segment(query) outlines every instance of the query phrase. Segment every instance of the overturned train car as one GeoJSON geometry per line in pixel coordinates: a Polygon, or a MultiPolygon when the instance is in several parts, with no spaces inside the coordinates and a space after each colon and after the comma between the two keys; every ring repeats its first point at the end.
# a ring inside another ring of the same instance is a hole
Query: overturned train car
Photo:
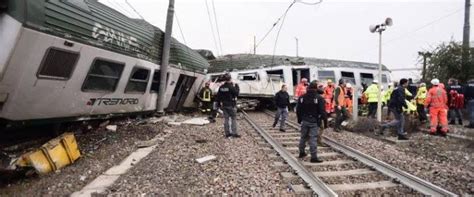
{"type": "Polygon", "coordinates": [[[162,30],[142,20],[130,18],[94,0],[5,0],[0,11],[0,41],[1,45],[0,56],[0,121],[3,125],[26,124],[26,123],[90,119],[137,113],[147,113],[155,110],[158,94],[165,94],[167,111],[177,111],[184,107],[192,107],[194,96],[198,91],[209,65],[207,60],[191,49],[172,38],[166,93],[158,92],[160,77],[161,52],[164,34],[162,30]]]}
{"type": "MultiPolygon", "coordinates": [[[[212,81],[215,87],[219,86],[219,76],[225,73],[230,73],[234,82],[239,84],[240,88],[240,103],[243,105],[259,105],[259,107],[267,107],[272,105],[272,99],[276,92],[280,90],[282,84],[287,84],[289,96],[294,96],[296,87],[302,78],[306,78],[310,81],[314,80],[318,80],[324,83],[329,79],[336,83],[340,79],[344,79],[346,82],[356,86],[361,90],[363,85],[370,85],[374,79],[378,79],[378,64],[360,62],[336,60],[300,57],[262,55],[245,54],[237,54],[233,55],[229,55],[210,61],[211,65],[206,79],[212,81]]],[[[383,65],[382,78],[382,84],[386,89],[391,80],[390,71],[383,65]]]]}

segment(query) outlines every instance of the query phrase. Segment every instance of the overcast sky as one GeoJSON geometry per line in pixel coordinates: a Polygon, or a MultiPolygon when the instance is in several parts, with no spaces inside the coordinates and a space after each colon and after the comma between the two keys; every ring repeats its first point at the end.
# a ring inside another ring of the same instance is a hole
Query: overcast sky
{"type": "MultiPolygon", "coordinates": [[[[325,0],[319,5],[306,5],[298,2],[289,10],[281,30],[275,54],[296,56],[295,36],[299,39],[299,56],[369,62],[378,63],[378,35],[369,32],[369,25],[383,22],[386,17],[391,17],[395,23],[383,33],[383,63],[390,68],[406,68],[419,66],[417,51],[431,49],[442,42],[446,42],[452,40],[462,41],[464,6],[464,0],[325,0]]],[[[293,0],[214,0],[222,47],[222,52],[217,50],[214,42],[205,0],[176,0],[175,8],[187,45],[195,49],[211,49],[215,55],[241,53],[250,53],[253,49],[253,36],[255,35],[258,42],[284,12],[293,0]]],[[[164,30],[168,0],[127,0],[149,22],[164,30]]],[[[257,54],[273,54],[278,28],[275,28],[257,49],[257,54]]],[[[132,17],[137,16],[124,0],[100,0],[104,3],[132,17]]],[[[184,41],[175,19],[173,31],[173,36],[182,42],[184,41]]],[[[213,22],[215,24],[212,6],[212,0],[207,0],[213,22]]],[[[395,74],[404,76],[413,72],[404,72],[395,74]]],[[[303,0],[307,2],[316,2],[319,0],[303,0]]]]}

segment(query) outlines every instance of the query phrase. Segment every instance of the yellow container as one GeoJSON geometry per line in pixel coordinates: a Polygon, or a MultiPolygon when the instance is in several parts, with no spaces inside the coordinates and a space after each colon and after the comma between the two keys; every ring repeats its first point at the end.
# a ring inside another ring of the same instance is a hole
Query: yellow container
{"type": "Polygon", "coordinates": [[[76,141],[74,135],[71,133],[65,133],[60,136],[51,140],[40,148],[34,151],[25,154],[18,160],[17,165],[25,167],[29,166],[34,167],[39,174],[45,174],[50,172],[55,171],[75,162],[80,156],[80,152],[76,141]]]}

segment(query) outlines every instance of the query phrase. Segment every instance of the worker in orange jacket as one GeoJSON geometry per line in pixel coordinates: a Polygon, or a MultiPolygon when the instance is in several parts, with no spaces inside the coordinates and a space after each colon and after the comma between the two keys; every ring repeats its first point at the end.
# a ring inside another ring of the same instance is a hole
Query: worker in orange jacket
{"type": "Polygon", "coordinates": [[[345,104],[346,108],[349,113],[349,115],[352,115],[353,108],[352,105],[353,107],[352,99],[353,93],[352,86],[349,82],[348,84],[347,82],[346,87],[345,104]]]}
{"type": "Polygon", "coordinates": [[[438,79],[433,79],[431,82],[433,86],[428,92],[427,97],[425,101],[425,108],[429,107],[430,119],[430,134],[435,135],[438,127],[438,122],[441,126],[441,135],[445,136],[448,131],[448,127],[447,114],[448,108],[447,103],[448,101],[447,94],[444,88],[444,85],[440,83],[438,79]]]}
{"type": "Polygon", "coordinates": [[[295,92],[295,94],[294,94],[296,98],[297,98],[305,94],[307,90],[308,84],[308,80],[306,78],[302,78],[300,82],[297,86],[295,92]]]}
{"type": "Polygon", "coordinates": [[[328,79],[327,84],[328,85],[324,88],[324,92],[323,97],[325,100],[325,109],[328,114],[334,112],[334,102],[333,100],[334,96],[334,92],[335,88],[331,79],[328,79]]]}

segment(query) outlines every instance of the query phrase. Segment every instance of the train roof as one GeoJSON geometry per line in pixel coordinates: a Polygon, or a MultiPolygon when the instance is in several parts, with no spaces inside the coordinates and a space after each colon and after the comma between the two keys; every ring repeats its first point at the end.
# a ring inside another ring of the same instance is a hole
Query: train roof
{"type": "MultiPolygon", "coordinates": [[[[162,45],[164,37],[164,32],[160,29],[143,20],[130,18],[111,8],[95,0],[8,0],[8,4],[7,13],[19,21],[25,26],[45,33],[54,35],[79,42],[91,45],[130,56],[146,60],[157,64],[161,64],[162,45]]],[[[201,55],[173,38],[171,42],[170,59],[170,63],[187,70],[203,73],[207,71],[209,64],[201,55]]]]}
{"type": "MultiPolygon", "coordinates": [[[[268,67],[285,65],[289,66],[304,65],[315,65],[321,67],[333,68],[336,67],[352,68],[373,69],[378,69],[378,64],[362,62],[350,61],[338,60],[324,59],[308,57],[297,57],[278,55],[279,56],[265,55],[243,54],[234,54],[230,55],[226,55],[217,59],[209,61],[210,65],[209,72],[220,72],[236,70],[254,69],[262,67],[268,67]]],[[[383,65],[383,70],[389,71],[387,67],[383,65]]]]}

